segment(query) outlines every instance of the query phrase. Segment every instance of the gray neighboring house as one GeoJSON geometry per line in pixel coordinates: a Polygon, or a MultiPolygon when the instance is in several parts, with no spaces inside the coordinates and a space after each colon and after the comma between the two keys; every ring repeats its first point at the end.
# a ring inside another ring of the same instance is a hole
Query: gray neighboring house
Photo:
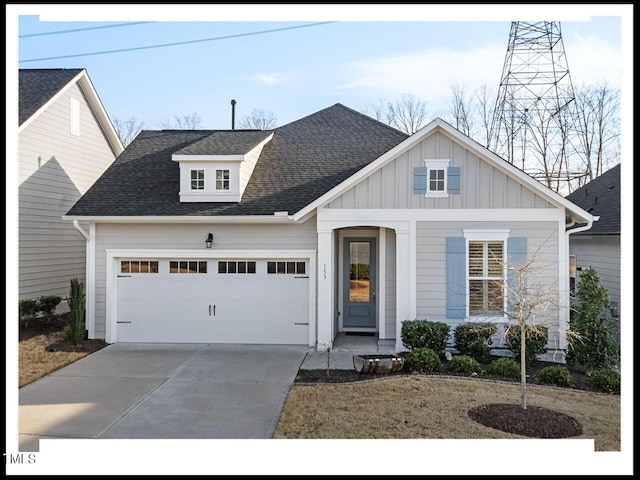
{"type": "Polygon", "coordinates": [[[370,334],[402,351],[401,322],[417,318],[445,322],[452,327],[472,321],[508,322],[503,287],[511,278],[504,263],[521,264],[536,253],[539,264],[532,281],[551,292],[554,304],[537,319],[549,325],[549,360],[563,361],[569,317],[568,260],[570,223],[592,223],[595,218],[438,118],[410,136],[338,103],[308,116],[269,131],[245,130],[143,131],[67,213],[66,220],[89,222],[87,293],[87,325],[90,338],[100,338],[110,342],[302,344],[322,350],[330,349],[338,333],[370,334]]]}
{"type": "Polygon", "coordinates": [[[71,223],[63,221],[62,217],[105,171],[122,151],[123,147],[85,70],[81,69],[19,69],[18,114],[18,254],[19,300],[31,299],[46,295],[59,295],[64,299],[68,294],[71,277],[86,277],[86,240],[71,223]]]}
{"type": "Polygon", "coordinates": [[[621,164],[618,164],[567,196],[568,200],[595,216],[599,218],[590,229],[572,234],[569,246],[571,259],[570,268],[570,274],[575,282],[579,277],[579,272],[585,268],[592,267],[596,270],[603,286],[607,288],[610,294],[612,303],[611,311],[617,325],[617,335],[619,341],[620,331],[620,318],[621,248],[621,164]]]}

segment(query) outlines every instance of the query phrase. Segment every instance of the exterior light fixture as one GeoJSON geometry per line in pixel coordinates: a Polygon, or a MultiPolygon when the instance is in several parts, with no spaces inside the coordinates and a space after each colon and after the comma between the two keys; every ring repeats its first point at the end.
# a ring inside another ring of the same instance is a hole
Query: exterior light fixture
{"type": "Polygon", "coordinates": [[[209,233],[207,238],[205,242],[206,244],[206,248],[212,248],[213,240],[213,234],[211,233],[209,233]]]}

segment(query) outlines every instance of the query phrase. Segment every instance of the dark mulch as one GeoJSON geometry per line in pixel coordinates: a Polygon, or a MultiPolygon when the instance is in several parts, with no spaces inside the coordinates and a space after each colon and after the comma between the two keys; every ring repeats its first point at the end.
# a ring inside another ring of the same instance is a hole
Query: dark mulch
{"type": "MultiPolygon", "coordinates": [[[[58,315],[54,315],[44,318],[31,319],[26,325],[22,323],[19,327],[19,341],[23,341],[38,335],[49,334],[61,332],[69,322],[69,313],[58,315]]],[[[75,346],[68,340],[64,339],[49,345],[45,347],[47,351],[54,352],[81,352],[92,353],[110,345],[103,340],[97,339],[90,339],[84,338],[81,345],[75,346]]]]}
{"type": "Polygon", "coordinates": [[[582,428],[579,422],[574,418],[562,413],[541,407],[529,406],[524,410],[517,404],[489,404],[473,408],[468,413],[469,417],[480,424],[505,432],[536,438],[554,439],[574,437],[582,434],[582,428]]]}

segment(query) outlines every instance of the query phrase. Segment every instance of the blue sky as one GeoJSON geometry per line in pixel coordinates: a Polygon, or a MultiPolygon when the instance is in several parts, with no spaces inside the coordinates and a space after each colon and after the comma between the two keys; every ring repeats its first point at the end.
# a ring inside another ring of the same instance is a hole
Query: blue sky
{"type": "Polygon", "coordinates": [[[554,18],[538,17],[541,9],[524,6],[492,8],[485,5],[445,6],[424,5],[384,6],[299,6],[183,6],[159,5],[152,8],[115,5],[91,5],[83,7],[25,6],[16,12],[19,68],[86,68],[109,116],[123,120],[134,117],[150,129],[161,128],[161,121],[196,112],[202,117],[202,128],[230,128],[231,114],[230,99],[236,99],[236,120],[250,113],[253,108],[275,112],[279,126],[339,102],[361,112],[381,99],[394,100],[407,92],[427,101],[430,118],[440,115],[450,97],[452,84],[463,86],[469,93],[484,83],[497,92],[512,20],[560,20],[568,64],[574,85],[606,80],[613,86],[621,86],[623,20],[631,20],[630,10],[613,6],[543,6],[543,10],[553,9],[554,18]],[[132,48],[181,43],[194,43],[136,50],[132,48]],[[126,49],[117,53],[90,55],[85,54],[126,49]],[[48,33],[69,30],[82,30],[54,35],[48,33]],[[253,33],[286,28],[270,33],[253,33]]]}

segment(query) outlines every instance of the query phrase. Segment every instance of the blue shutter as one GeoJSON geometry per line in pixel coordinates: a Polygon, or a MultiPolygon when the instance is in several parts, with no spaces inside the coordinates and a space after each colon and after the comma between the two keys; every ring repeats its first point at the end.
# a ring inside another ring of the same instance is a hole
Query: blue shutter
{"type": "Polygon", "coordinates": [[[463,237],[446,237],[446,314],[447,318],[466,318],[466,294],[467,290],[466,281],[466,239],[463,237]]]}
{"type": "Polygon", "coordinates": [[[414,167],[414,194],[427,194],[427,167],[414,167]]]}
{"type": "Polygon", "coordinates": [[[461,189],[460,174],[460,167],[447,167],[447,189],[449,194],[459,194],[461,189]]]}
{"type": "Polygon", "coordinates": [[[519,285],[518,284],[519,281],[517,272],[513,270],[513,267],[522,267],[527,261],[527,238],[523,237],[509,237],[507,240],[507,284],[509,288],[510,296],[508,304],[512,304],[519,299],[514,296],[514,292],[518,292],[519,285]]]}

